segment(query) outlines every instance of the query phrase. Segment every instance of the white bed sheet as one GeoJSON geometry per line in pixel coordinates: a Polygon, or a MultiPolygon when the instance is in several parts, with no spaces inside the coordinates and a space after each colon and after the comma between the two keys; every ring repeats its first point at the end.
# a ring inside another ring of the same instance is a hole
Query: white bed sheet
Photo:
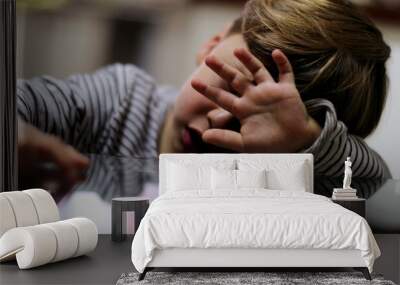
{"type": "Polygon", "coordinates": [[[334,203],[325,197],[305,192],[291,191],[273,191],[262,189],[249,189],[240,191],[226,192],[221,192],[218,197],[195,191],[172,192],[162,195],[153,202],[142,221],[132,243],[132,261],[136,269],[141,273],[152,259],[155,249],[178,248],[248,248],[301,249],[358,249],[367,266],[372,273],[374,260],[380,255],[380,251],[372,234],[370,227],[364,218],[334,203]]]}

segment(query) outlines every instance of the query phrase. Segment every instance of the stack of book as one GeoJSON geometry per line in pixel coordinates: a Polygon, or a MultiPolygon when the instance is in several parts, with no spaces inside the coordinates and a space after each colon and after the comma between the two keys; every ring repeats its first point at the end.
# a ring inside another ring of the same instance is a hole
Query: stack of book
{"type": "Polygon", "coordinates": [[[349,188],[351,189],[334,188],[332,199],[341,200],[349,200],[356,199],[358,198],[356,192],[358,191],[355,189],[349,188]]]}

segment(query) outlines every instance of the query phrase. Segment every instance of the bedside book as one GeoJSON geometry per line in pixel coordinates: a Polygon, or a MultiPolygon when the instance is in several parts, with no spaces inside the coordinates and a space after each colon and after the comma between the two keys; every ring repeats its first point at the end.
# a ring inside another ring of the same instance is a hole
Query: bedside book
{"type": "Polygon", "coordinates": [[[336,193],[356,193],[357,191],[357,190],[352,188],[348,189],[338,188],[334,188],[333,192],[336,193]]]}
{"type": "Polygon", "coordinates": [[[335,199],[351,199],[358,198],[356,194],[357,193],[333,193],[332,198],[335,199]]]}
{"type": "Polygon", "coordinates": [[[356,195],[355,191],[354,193],[346,193],[348,192],[342,193],[338,192],[334,192],[333,195],[342,196],[356,196],[356,195]]]}
{"type": "Polygon", "coordinates": [[[332,200],[340,200],[353,201],[357,201],[359,198],[357,196],[351,197],[344,197],[340,196],[338,197],[334,195],[332,196],[332,200]]]}
{"type": "Polygon", "coordinates": [[[332,199],[339,200],[353,200],[358,198],[356,194],[357,192],[357,190],[352,188],[346,189],[338,188],[334,188],[332,196],[332,199]]]}

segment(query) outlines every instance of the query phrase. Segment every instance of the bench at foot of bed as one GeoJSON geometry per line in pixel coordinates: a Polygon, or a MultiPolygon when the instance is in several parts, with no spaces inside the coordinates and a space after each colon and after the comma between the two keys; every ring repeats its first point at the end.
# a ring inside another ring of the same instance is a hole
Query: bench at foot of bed
{"type": "MultiPolygon", "coordinates": [[[[363,272],[362,273],[366,280],[372,280],[371,276],[367,267],[354,267],[353,269],[357,271],[363,272]]],[[[138,281],[142,281],[145,277],[147,272],[148,272],[154,269],[155,268],[150,267],[146,267],[143,272],[139,274],[138,281]]],[[[237,272],[241,272],[243,271],[242,269],[238,269],[237,272]]],[[[212,271],[211,269],[210,271],[212,271]]]]}

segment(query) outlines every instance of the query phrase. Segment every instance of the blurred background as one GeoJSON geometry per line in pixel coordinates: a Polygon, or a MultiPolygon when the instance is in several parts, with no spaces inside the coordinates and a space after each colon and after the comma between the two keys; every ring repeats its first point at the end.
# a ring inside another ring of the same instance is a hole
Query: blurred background
{"type": "MultiPolygon", "coordinates": [[[[179,88],[195,68],[196,54],[208,39],[225,28],[227,24],[239,16],[245,0],[52,0],[17,0],[17,77],[28,78],[45,74],[60,78],[76,73],[92,72],[105,65],[117,62],[136,64],[154,77],[158,82],[179,88]]],[[[95,222],[101,234],[111,234],[111,198],[124,196],[143,197],[152,200],[158,196],[158,159],[150,159],[89,155],[90,167],[83,182],[75,186],[66,182],[64,173],[54,174],[53,168],[22,168],[19,174],[24,178],[19,180],[19,189],[43,188],[49,191],[57,201],[62,220],[82,215],[95,222]]],[[[367,140],[368,144],[380,153],[388,164],[394,177],[400,179],[400,0],[356,0],[357,4],[367,11],[383,32],[385,39],[392,49],[392,55],[387,65],[390,82],[389,94],[383,116],[377,129],[367,140]]],[[[365,178],[353,181],[353,185],[358,190],[357,195],[367,199],[367,220],[375,233],[392,233],[399,228],[399,219],[400,183],[395,181],[377,181],[365,178]]],[[[374,267],[376,272],[383,273],[385,277],[396,282],[400,281],[399,266],[400,243],[398,235],[375,235],[383,254],[374,267]]],[[[342,179],[314,177],[315,193],[330,196],[334,187],[340,187],[342,179]]]]}
{"type": "MultiPolygon", "coordinates": [[[[159,83],[179,87],[194,69],[196,53],[207,39],[222,29],[231,21],[239,16],[244,0],[208,0],[41,0],[17,0],[17,78],[30,78],[38,75],[47,74],[60,78],[76,73],[91,72],[105,65],[117,62],[136,64],[153,76],[159,83]]],[[[354,2],[366,9],[383,32],[386,40],[392,49],[392,56],[388,65],[388,73],[390,80],[389,94],[383,117],[377,130],[366,140],[388,163],[394,177],[400,178],[400,57],[400,0],[359,0],[354,2]]]]}

